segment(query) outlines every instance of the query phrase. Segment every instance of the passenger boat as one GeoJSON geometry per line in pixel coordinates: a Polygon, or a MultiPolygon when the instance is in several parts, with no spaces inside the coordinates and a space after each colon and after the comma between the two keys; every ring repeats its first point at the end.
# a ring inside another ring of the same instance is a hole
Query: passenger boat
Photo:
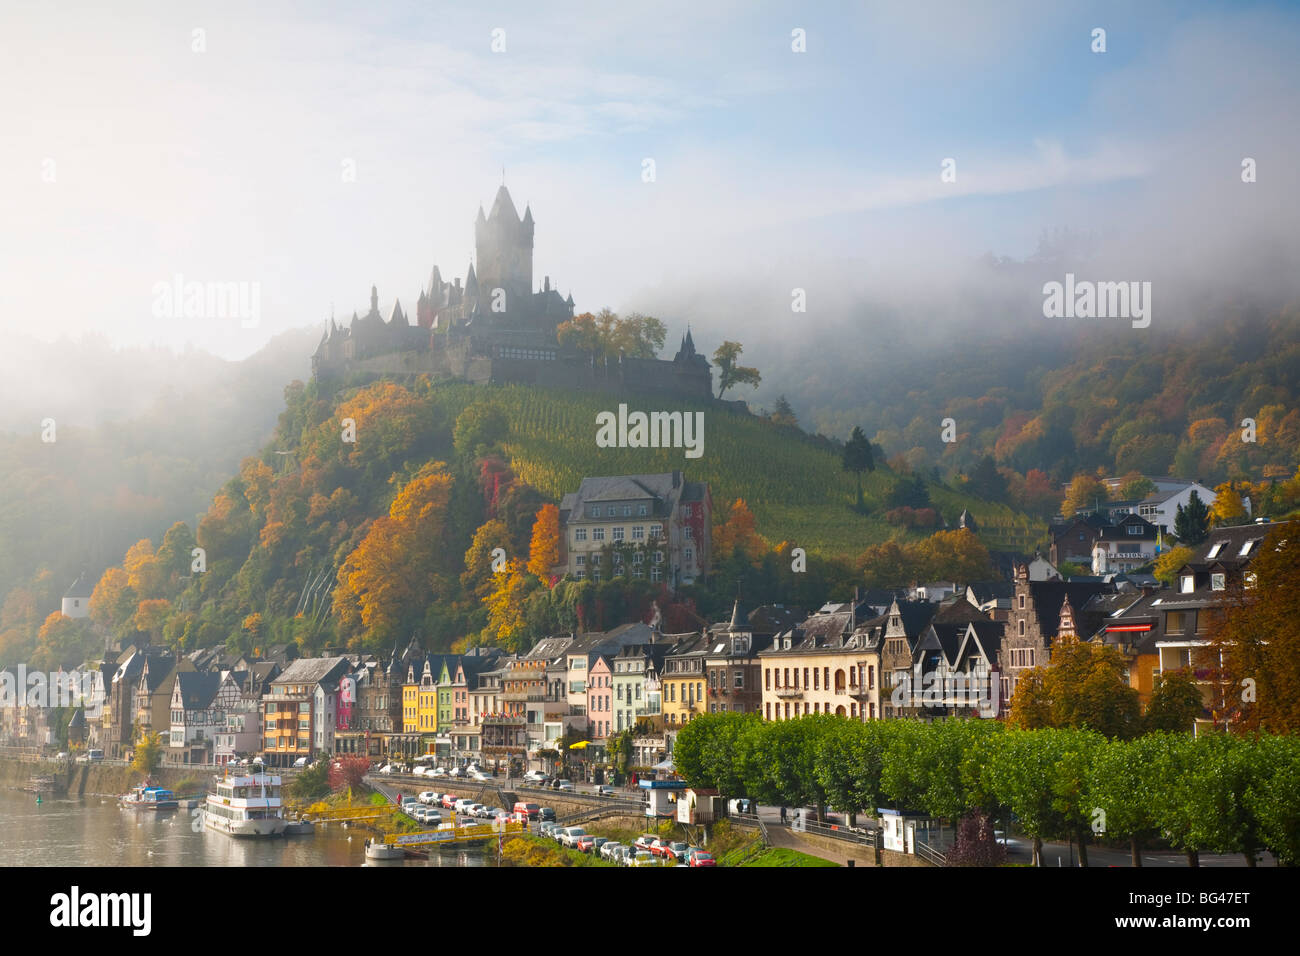
{"type": "Polygon", "coordinates": [[[135,787],[129,792],[120,796],[118,800],[119,806],[124,809],[134,809],[154,811],[171,810],[177,809],[179,802],[171,790],[158,786],[140,785],[135,787]]]}
{"type": "Polygon", "coordinates": [[[208,793],[203,810],[205,825],[213,830],[237,837],[258,837],[283,835],[287,826],[283,813],[280,775],[258,772],[230,775],[217,779],[213,790],[208,793]]]}

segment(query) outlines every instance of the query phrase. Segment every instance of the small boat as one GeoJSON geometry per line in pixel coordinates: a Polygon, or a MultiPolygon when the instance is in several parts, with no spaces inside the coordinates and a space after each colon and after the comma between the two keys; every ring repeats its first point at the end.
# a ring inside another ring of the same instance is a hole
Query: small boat
{"type": "Polygon", "coordinates": [[[123,809],[135,809],[155,811],[172,810],[178,808],[178,802],[173,792],[163,787],[141,785],[134,788],[129,792],[119,797],[118,804],[123,809]]]}
{"type": "Polygon", "coordinates": [[[375,861],[387,861],[404,859],[405,851],[398,846],[367,840],[365,847],[365,859],[375,861]]]}
{"type": "Polygon", "coordinates": [[[288,836],[297,835],[309,835],[315,833],[315,827],[313,821],[298,819],[287,823],[284,834],[288,836]]]}

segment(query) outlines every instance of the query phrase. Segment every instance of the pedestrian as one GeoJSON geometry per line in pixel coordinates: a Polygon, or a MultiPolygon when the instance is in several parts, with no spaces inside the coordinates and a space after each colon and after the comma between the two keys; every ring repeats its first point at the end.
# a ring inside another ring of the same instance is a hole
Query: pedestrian
{"type": "Polygon", "coordinates": [[[787,823],[787,810],[785,806],[782,806],[780,810],[780,818],[783,825],[787,823]]]}

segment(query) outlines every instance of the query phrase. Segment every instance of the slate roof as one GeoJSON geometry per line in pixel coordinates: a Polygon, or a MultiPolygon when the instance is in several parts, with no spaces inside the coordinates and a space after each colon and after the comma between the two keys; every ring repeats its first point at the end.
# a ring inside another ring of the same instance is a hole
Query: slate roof
{"type": "Polygon", "coordinates": [[[93,587],[84,570],[73,583],[69,587],[62,597],[67,598],[88,598],[92,595],[93,587]]]}
{"type": "Polygon", "coordinates": [[[272,683],[276,684],[317,684],[340,676],[348,665],[348,658],[341,656],[317,658],[300,658],[292,662],[272,683]]]}
{"type": "Polygon", "coordinates": [[[1102,582],[1030,581],[1028,585],[1035,615],[1042,635],[1046,638],[1056,634],[1059,628],[1061,610],[1067,597],[1077,613],[1094,595],[1107,591],[1114,590],[1112,586],[1102,582]]]}
{"type": "Polygon", "coordinates": [[[213,672],[194,671],[177,673],[177,686],[180,690],[183,708],[187,710],[196,710],[207,709],[212,703],[217,694],[221,684],[221,675],[213,672]]]}

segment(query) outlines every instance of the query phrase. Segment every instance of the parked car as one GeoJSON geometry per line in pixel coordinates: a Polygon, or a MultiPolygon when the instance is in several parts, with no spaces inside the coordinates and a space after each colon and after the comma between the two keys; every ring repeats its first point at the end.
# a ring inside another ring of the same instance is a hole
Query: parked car
{"type": "Polygon", "coordinates": [[[645,851],[639,851],[625,861],[625,865],[635,867],[648,866],[652,866],[656,865],[656,861],[650,853],[645,851]]]}
{"type": "Polygon", "coordinates": [[[543,837],[551,837],[556,826],[554,822],[542,822],[539,826],[539,835],[543,837]]]}
{"type": "Polygon", "coordinates": [[[600,796],[614,796],[615,792],[613,787],[607,785],[597,786],[595,793],[600,796]]]}
{"type": "Polygon", "coordinates": [[[636,850],[644,850],[649,851],[652,844],[658,842],[658,837],[646,834],[637,838],[633,845],[636,850]]]}
{"type": "Polygon", "coordinates": [[[649,847],[648,850],[653,857],[666,857],[672,854],[671,843],[657,838],[649,847]]]}
{"type": "Polygon", "coordinates": [[[465,778],[467,775],[463,768],[455,767],[448,771],[448,776],[454,778],[465,778]]]}
{"type": "Polygon", "coordinates": [[[594,847],[594,837],[585,833],[572,842],[573,847],[579,851],[585,853],[589,853],[594,847]]]}
{"type": "Polygon", "coordinates": [[[560,842],[565,846],[571,848],[576,848],[577,842],[579,838],[585,835],[585,830],[581,827],[570,827],[565,830],[560,842]]]}
{"type": "Polygon", "coordinates": [[[430,809],[425,814],[424,823],[428,826],[440,826],[443,821],[442,814],[436,810],[430,809]]]}
{"type": "Polygon", "coordinates": [[[527,813],[522,811],[515,811],[510,814],[509,819],[513,822],[527,824],[531,822],[531,819],[527,813]]]}
{"type": "Polygon", "coordinates": [[[428,775],[434,777],[443,777],[447,776],[447,769],[440,767],[434,767],[429,771],[428,775]]]}
{"type": "Polygon", "coordinates": [[[529,818],[536,818],[540,813],[540,808],[538,804],[523,801],[519,801],[514,804],[513,809],[515,812],[522,813],[529,818]]]}
{"type": "Polygon", "coordinates": [[[608,838],[596,836],[598,837],[593,837],[593,843],[592,847],[593,851],[599,851],[605,843],[609,842],[608,838]]]}
{"type": "Polygon", "coordinates": [[[444,809],[453,809],[458,799],[454,794],[446,793],[441,797],[441,803],[444,809]]]}
{"type": "Polygon", "coordinates": [[[418,800],[421,804],[430,805],[434,802],[438,795],[433,791],[423,791],[418,795],[418,800]]]}
{"type": "Polygon", "coordinates": [[[562,780],[557,783],[556,789],[562,792],[573,792],[575,788],[572,782],[568,780],[562,780]]]}
{"type": "Polygon", "coordinates": [[[539,783],[546,779],[546,775],[540,771],[530,770],[525,773],[523,778],[526,783],[539,783]]]}
{"type": "Polygon", "coordinates": [[[699,851],[691,855],[688,866],[693,867],[716,867],[717,863],[712,854],[706,851],[699,851]]]}
{"type": "Polygon", "coordinates": [[[549,807],[540,807],[538,814],[538,819],[545,821],[555,822],[556,816],[554,809],[549,807]]]}

